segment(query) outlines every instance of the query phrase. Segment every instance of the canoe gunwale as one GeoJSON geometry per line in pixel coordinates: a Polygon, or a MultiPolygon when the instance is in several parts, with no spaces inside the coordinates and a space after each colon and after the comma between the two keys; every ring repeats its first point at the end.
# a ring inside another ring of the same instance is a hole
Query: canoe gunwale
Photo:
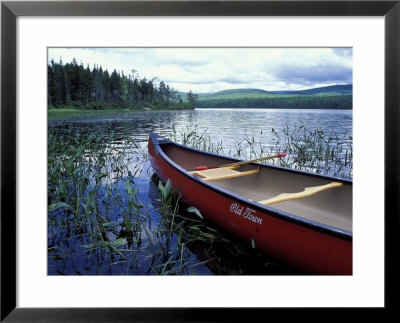
{"type": "MultiPolygon", "coordinates": [[[[228,157],[195,149],[166,139],[155,133],[150,133],[150,138],[158,154],[172,167],[178,171],[184,176],[189,178],[193,181],[217,193],[236,200],[258,210],[271,216],[277,217],[286,221],[310,228],[317,231],[335,236],[345,240],[352,241],[352,232],[347,230],[325,224],[286,212],[277,209],[271,206],[261,204],[256,201],[247,198],[243,196],[211,184],[208,182],[202,180],[193,174],[181,167],[168,157],[160,146],[164,144],[171,144],[179,147],[183,149],[190,150],[194,152],[208,155],[214,157],[222,158],[230,161],[234,160],[241,161],[240,159],[228,157]]],[[[352,181],[344,179],[321,175],[305,171],[294,170],[283,167],[272,165],[268,165],[256,162],[251,164],[261,167],[272,168],[282,171],[294,173],[329,180],[333,180],[347,184],[352,184],[352,181]]]]}

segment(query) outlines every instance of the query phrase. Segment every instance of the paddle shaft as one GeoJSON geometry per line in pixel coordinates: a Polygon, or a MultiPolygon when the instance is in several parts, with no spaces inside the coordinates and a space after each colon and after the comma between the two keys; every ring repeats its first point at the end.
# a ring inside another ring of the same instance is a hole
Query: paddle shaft
{"type": "Polygon", "coordinates": [[[275,155],[273,156],[269,156],[252,160],[239,162],[228,164],[217,166],[199,166],[194,169],[197,171],[217,168],[232,167],[236,167],[247,164],[260,161],[269,159],[278,158],[286,156],[286,153],[282,153],[282,154],[275,155]]]}

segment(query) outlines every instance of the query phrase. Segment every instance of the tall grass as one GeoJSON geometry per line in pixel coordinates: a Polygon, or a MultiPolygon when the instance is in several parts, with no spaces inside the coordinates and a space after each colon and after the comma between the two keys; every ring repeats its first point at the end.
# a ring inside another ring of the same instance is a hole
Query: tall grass
{"type": "MultiPolygon", "coordinates": [[[[48,205],[49,253],[54,257],[64,259],[74,259],[73,254],[83,255],[77,249],[90,255],[89,259],[103,259],[107,256],[110,264],[126,261],[127,257],[123,246],[132,244],[133,236],[139,234],[136,230],[141,224],[138,216],[141,206],[136,199],[137,191],[134,187],[133,176],[139,172],[145,161],[143,153],[138,148],[134,141],[118,142],[113,132],[106,137],[101,133],[84,133],[71,131],[61,134],[49,131],[48,140],[48,205]]],[[[92,266],[86,266],[87,270],[91,272],[92,266]]],[[[98,265],[95,261],[92,265],[98,265]]]]}
{"type": "Polygon", "coordinates": [[[352,178],[353,166],[353,155],[352,136],[346,133],[341,135],[336,134],[333,130],[329,132],[318,129],[309,129],[304,125],[290,127],[287,125],[281,130],[271,129],[269,134],[264,130],[254,131],[247,131],[244,137],[234,139],[230,142],[223,141],[222,139],[215,139],[215,134],[208,133],[207,130],[200,130],[197,125],[189,126],[177,132],[174,126],[171,139],[191,147],[205,151],[250,160],[286,152],[286,158],[272,159],[262,162],[289,168],[313,172],[320,174],[346,178],[352,178]]]}
{"type": "Polygon", "coordinates": [[[207,130],[199,130],[198,125],[188,126],[180,131],[176,130],[175,126],[173,124],[172,131],[171,140],[193,148],[201,150],[218,154],[222,154],[225,153],[225,150],[222,139],[217,141],[207,130]]]}
{"type": "Polygon", "coordinates": [[[117,136],[113,133],[72,131],[60,132],[51,129],[48,134],[48,242],[49,274],[102,275],[108,274],[129,275],[172,275],[215,274],[276,273],[276,266],[271,266],[271,261],[252,248],[244,245],[217,229],[211,227],[197,210],[182,201],[178,192],[173,191],[169,181],[164,186],[156,176],[148,177],[151,187],[158,189],[149,200],[147,192],[142,192],[138,179],[146,177],[147,153],[134,138],[117,136]]]}
{"type": "MultiPolygon", "coordinates": [[[[50,129],[48,133],[48,240],[49,274],[102,275],[184,275],[207,274],[275,274],[294,273],[290,269],[263,255],[251,246],[244,244],[207,222],[195,207],[185,204],[178,192],[173,190],[169,182],[162,184],[149,167],[147,150],[142,143],[128,135],[88,131],[50,129]],[[147,181],[146,188],[140,185],[147,181]]],[[[200,130],[197,125],[178,131],[174,128],[170,138],[198,149],[245,159],[253,159],[271,154],[286,152],[288,157],[268,161],[277,165],[338,176],[352,177],[352,137],[346,134],[341,136],[301,126],[279,130],[271,129],[270,133],[249,131],[244,138],[237,139],[232,143],[220,141],[205,130],[200,130]]]]}

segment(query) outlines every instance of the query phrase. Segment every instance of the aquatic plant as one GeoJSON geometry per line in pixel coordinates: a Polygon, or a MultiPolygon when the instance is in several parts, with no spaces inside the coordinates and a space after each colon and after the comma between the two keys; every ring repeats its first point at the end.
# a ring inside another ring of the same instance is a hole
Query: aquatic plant
{"type": "Polygon", "coordinates": [[[98,274],[157,275],[230,274],[249,274],[282,273],[282,267],[277,270],[272,261],[250,247],[244,245],[227,234],[212,227],[195,208],[185,204],[169,182],[162,184],[156,176],[149,178],[150,192],[143,189],[139,184],[142,177],[152,173],[148,165],[147,151],[134,138],[127,136],[116,136],[113,132],[106,134],[99,131],[53,130],[48,132],[48,240],[49,274],[60,274],[93,275],[98,274]]]}
{"type": "Polygon", "coordinates": [[[271,128],[270,134],[266,135],[266,131],[260,130],[256,130],[246,131],[246,136],[233,139],[232,142],[222,142],[222,140],[216,140],[214,135],[208,133],[207,129],[200,130],[197,125],[193,126],[188,126],[178,132],[174,127],[173,130],[172,140],[177,141],[187,146],[209,152],[250,160],[286,152],[287,156],[283,158],[267,160],[262,162],[290,168],[314,172],[320,174],[328,175],[347,178],[352,178],[353,164],[353,155],[352,136],[347,133],[339,135],[332,130],[328,133],[320,129],[310,129],[303,125],[291,127],[287,125],[281,130],[271,128]]]}
{"type": "Polygon", "coordinates": [[[218,154],[223,154],[225,151],[222,140],[216,141],[214,137],[209,133],[208,134],[207,129],[200,130],[198,125],[191,126],[187,126],[179,131],[175,128],[174,124],[172,128],[172,133],[171,140],[178,142],[190,147],[201,150],[218,154]]]}

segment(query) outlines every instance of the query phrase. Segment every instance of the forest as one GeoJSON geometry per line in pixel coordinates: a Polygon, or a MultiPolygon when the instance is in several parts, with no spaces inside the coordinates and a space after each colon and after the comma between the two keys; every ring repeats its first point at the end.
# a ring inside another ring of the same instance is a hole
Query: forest
{"type": "Polygon", "coordinates": [[[59,64],[52,60],[48,66],[48,105],[49,109],[70,108],[85,110],[106,110],[136,108],[165,109],[192,109],[198,96],[190,90],[184,99],[170,86],[156,77],[152,79],[140,78],[137,70],[132,70],[130,75],[125,75],[114,70],[110,73],[107,69],[103,70],[101,66],[95,65],[91,70],[89,65],[78,64],[75,59],[70,63],[63,64],[61,58],[59,64]]]}
{"type": "Polygon", "coordinates": [[[260,97],[250,97],[222,98],[200,97],[196,104],[196,108],[269,108],[292,109],[352,109],[352,95],[329,95],[325,96],[319,95],[293,95],[281,94],[279,95],[260,97]]]}
{"type": "Polygon", "coordinates": [[[334,86],[303,91],[291,91],[271,92],[255,89],[241,89],[227,90],[214,93],[197,94],[191,91],[187,93],[179,92],[157,77],[150,79],[139,77],[139,73],[133,69],[129,75],[118,72],[114,69],[111,73],[96,64],[91,70],[89,65],[78,64],[75,58],[71,63],[63,64],[61,58],[59,64],[52,60],[48,65],[48,105],[49,109],[69,108],[83,110],[149,109],[153,110],[162,109],[226,108],[271,108],[294,109],[352,109],[352,85],[334,86]]]}

